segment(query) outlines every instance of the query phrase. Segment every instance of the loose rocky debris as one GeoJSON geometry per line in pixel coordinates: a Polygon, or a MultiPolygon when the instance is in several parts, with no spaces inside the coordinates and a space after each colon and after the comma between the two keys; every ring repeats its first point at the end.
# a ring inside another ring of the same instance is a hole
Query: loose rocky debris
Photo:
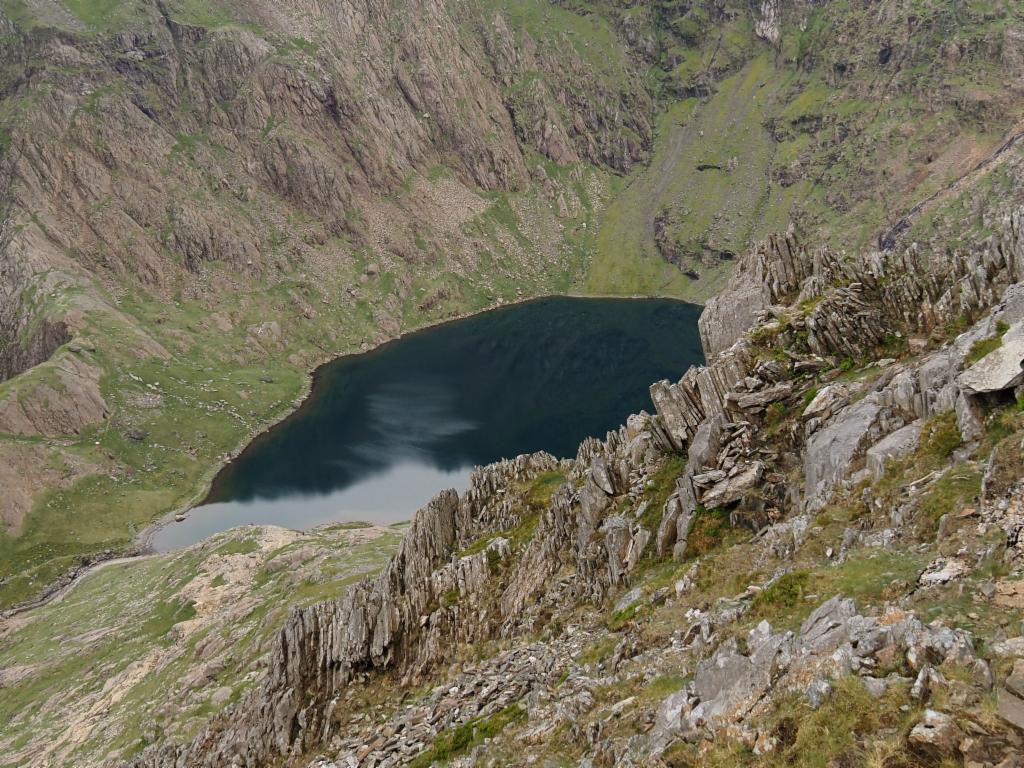
{"type": "MultiPolygon", "coordinates": [[[[505,652],[478,664],[467,665],[458,677],[436,688],[425,701],[404,706],[387,724],[368,723],[364,714],[357,715],[343,723],[340,736],[332,740],[331,750],[339,755],[332,760],[313,763],[318,768],[356,768],[361,765],[382,768],[404,764],[427,748],[438,736],[478,719],[494,715],[513,704],[547,691],[556,685],[572,658],[580,652],[592,637],[588,632],[545,643],[536,643],[505,652]]],[[[552,729],[565,722],[555,718],[545,724],[552,729]]],[[[529,738],[542,738],[543,732],[533,731],[529,738]]],[[[343,699],[335,705],[342,711],[345,705],[343,699]]]]}
{"type": "Polygon", "coordinates": [[[711,739],[724,728],[740,726],[739,737],[754,738],[743,734],[742,722],[756,715],[765,698],[789,690],[803,690],[815,709],[831,691],[826,681],[854,673],[869,679],[874,686],[891,684],[872,677],[878,666],[890,666],[895,659],[905,658],[911,670],[925,675],[934,665],[949,663],[971,671],[978,679],[992,681],[988,665],[974,655],[971,638],[965,633],[940,626],[926,626],[914,617],[895,611],[876,618],[859,615],[852,600],[836,597],[819,606],[803,623],[798,633],[775,633],[765,620],[747,635],[743,651],[734,637],[722,644],[712,656],[698,665],[692,684],[663,701],[651,739],[656,753],[679,738],[691,741],[711,739]]]}

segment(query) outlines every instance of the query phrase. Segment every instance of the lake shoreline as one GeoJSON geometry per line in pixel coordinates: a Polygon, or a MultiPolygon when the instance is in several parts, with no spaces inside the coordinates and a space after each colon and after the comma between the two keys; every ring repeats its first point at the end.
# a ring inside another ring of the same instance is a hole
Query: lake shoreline
{"type": "Polygon", "coordinates": [[[100,554],[88,563],[78,566],[50,584],[43,594],[19,605],[14,605],[0,612],[0,621],[46,605],[59,595],[66,594],[87,575],[111,560],[131,560],[156,554],[151,541],[161,530],[178,522],[180,517],[196,509],[209,497],[217,477],[255,441],[283,423],[301,409],[313,394],[325,367],[347,358],[369,354],[412,336],[510,307],[559,298],[632,301],[661,299],[703,308],[699,303],[670,296],[652,295],[613,295],[567,292],[499,300],[491,305],[423,323],[377,343],[362,342],[368,347],[325,355],[307,369],[301,393],[260,425],[246,434],[231,451],[225,454],[225,459],[210,468],[188,500],[152,521],[136,535],[132,545],[123,549],[100,554]]]}
{"type": "Polygon", "coordinates": [[[558,298],[590,300],[620,300],[624,302],[643,300],[667,300],[698,307],[705,305],[669,296],[647,295],[614,295],[574,293],[556,293],[499,301],[482,309],[463,312],[402,331],[398,335],[370,345],[366,348],[335,354],[323,359],[307,370],[303,392],[275,416],[250,433],[228,454],[226,459],[205,476],[202,486],[186,503],[163,515],[151,523],[138,534],[135,541],[135,550],[139,555],[153,553],[152,542],[154,536],[165,527],[180,522],[177,518],[192,511],[203,504],[209,498],[215,482],[227,465],[235,460],[258,439],[286,421],[301,409],[313,395],[326,367],[344,359],[373,353],[413,336],[511,307],[558,298]]]}

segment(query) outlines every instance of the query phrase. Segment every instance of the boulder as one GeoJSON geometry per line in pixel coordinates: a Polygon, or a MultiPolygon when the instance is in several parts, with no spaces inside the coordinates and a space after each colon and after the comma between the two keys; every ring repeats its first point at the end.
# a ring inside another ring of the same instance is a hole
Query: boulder
{"type": "Polygon", "coordinates": [[[764,462],[755,461],[742,468],[735,474],[719,482],[704,492],[701,498],[701,503],[708,508],[714,508],[721,507],[740,500],[756,488],[762,479],[765,471],[764,462]]]}
{"type": "Polygon", "coordinates": [[[787,398],[792,394],[793,388],[789,382],[782,382],[771,387],[748,393],[729,393],[726,398],[727,401],[742,410],[756,413],[764,410],[770,404],[787,398]]]}
{"type": "Polygon", "coordinates": [[[939,758],[956,754],[963,733],[951,716],[928,708],[924,714],[921,721],[913,727],[908,737],[908,741],[912,749],[917,752],[931,757],[939,758]]]}
{"type": "Polygon", "coordinates": [[[853,600],[836,596],[822,604],[805,620],[800,629],[799,640],[801,648],[819,654],[829,653],[847,640],[849,636],[848,625],[851,618],[857,615],[856,607],[853,600]]]}
{"type": "Polygon", "coordinates": [[[978,361],[959,376],[958,383],[961,389],[968,394],[975,395],[1011,390],[1024,383],[1024,321],[1018,321],[1002,337],[1002,345],[978,361]]]}
{"type": "Polygon", "coordinates": [[[850,390],[846,384],[836,383],[821,388],[804,410],[803,415],[804,419],[818,418],[827,419],[849,402],[850,390]]]}
{"type": "Polygon", "coordinates": [[[1024,698],[1024,659],[1017,659],[1014,664],[1012,671],[1004,683],[1005,688],[1011,693],[1019,697],[1024,698]]]}
{"type": "Polygon", "coordinates": [[[1024,730],[1024,698],[1018,696],[1004,688],[997,691],[997,711],[999,716],[1008,723],[1019,729],[1024,730]]]}

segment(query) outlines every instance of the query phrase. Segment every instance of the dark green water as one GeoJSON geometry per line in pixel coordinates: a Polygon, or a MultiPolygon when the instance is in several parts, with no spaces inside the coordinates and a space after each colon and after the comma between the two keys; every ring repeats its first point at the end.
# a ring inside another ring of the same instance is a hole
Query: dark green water
{"type": "Polygon", "coordinates": [[[543,449],[561,457],[573,457],[581,440],[620,426],[629,414],[651,408],[647,386],[660,378],[678,379],[690,365],[704,362],[696,326],[701,307],[674,301],[552,298],[516,305],[412,334],[365,354],[341,358],[319,369],[310,398],[293,415],[256,440],[216,478],[209,498],[183,521],[159,531],[153,543],[159,551],[187,545],[227,528],[246,523],[274,524],[301,529],[332,521],[394,522],[408,519],[440,489],[465,487],[472,466],[543,449]]]}

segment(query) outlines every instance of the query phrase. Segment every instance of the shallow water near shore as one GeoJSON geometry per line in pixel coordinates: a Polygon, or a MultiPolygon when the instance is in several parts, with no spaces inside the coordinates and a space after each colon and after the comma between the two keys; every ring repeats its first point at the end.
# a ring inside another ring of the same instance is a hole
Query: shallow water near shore
{"type": "Polygon", "coordinates": [[[439,490],[466,487],[473,466],[544,449],[559,457],[573,457],[581,440],[618,427],[629,414],[651,408],[647,386],[661,378],[678,379],[690,365],[704,362],[696,326],[701,307],[671,300],[550,298],[514,305],[410,334],[367,353],[339,358],[318,370],[311,395],[295,413],[259,437],[217,475],[208,498],[183,521],[157,531],[151,545],[160,552],[186,546],[227,528],[252,522],[304,529],[325,523],[361,521],[384,524],[407,520],[439,490]]]}

